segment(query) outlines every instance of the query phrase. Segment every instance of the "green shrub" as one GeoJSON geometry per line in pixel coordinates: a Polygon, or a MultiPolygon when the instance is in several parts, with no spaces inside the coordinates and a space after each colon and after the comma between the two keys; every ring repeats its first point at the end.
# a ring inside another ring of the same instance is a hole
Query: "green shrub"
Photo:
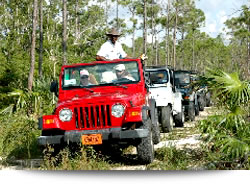
{"type": "Polygon", "coordinates": [[[148,165],[148,169],[167,170],[184,170],[188,169],[188,166],[191,160],[190,156],[185,152],[187,151],[177,149],[174,147],[162,147],[164,148],[157,149],[155,153],[155,157],[158,161],[151,163],[153,164],[148,165]]]}
{"type": "Polygon", "coordinates": [[[2,116],[0,117],[1,121],[0,130],[0,155],[3,157],[9,158],[11,157],[24,159],[22,158],[32,158],[41,155],[41,151],[39,149],[37,145],[37,138],[40,134],[40,132],[37,128],[37,121],[35,120],[31,117],[25,116],[25,115],[21,113],[16,113],[18,114],[12,114],[12,116],[6,116],[8,115],[2,116]]]}

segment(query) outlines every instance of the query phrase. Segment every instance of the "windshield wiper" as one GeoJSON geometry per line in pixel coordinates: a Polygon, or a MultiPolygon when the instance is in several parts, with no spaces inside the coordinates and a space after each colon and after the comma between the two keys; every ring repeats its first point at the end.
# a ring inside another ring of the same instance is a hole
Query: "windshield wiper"
{"type": "Polygon", "coordinates": [[[118,83],[112,83],[113,85],[121,87],[127,89],[128,87],[118,83]]]}
{"type": "Polygon", "coordinates": [[[91,88],[82,87],[81,88],[86,90],[92,93],[94,93],[94,90],[90,89],[91,88]]]}
{"type": "Polygon", "coordinates": [[[84,87],[86,86],[82,86],[76,85],[78,86],[74,85],[69,85],[65,88],[67,89],[71,89],[82,88],[87,90],[91,92],[92,94],[94,91],[94,90],[84,87]]]}

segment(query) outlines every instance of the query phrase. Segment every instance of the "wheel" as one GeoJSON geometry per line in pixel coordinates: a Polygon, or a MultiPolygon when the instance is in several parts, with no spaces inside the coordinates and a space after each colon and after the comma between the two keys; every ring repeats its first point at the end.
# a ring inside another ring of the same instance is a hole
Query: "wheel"
{"type": "Polygon", "coordinates": [[[184,112],[184,108],[182,105],[181,112],[178,113],[174,116],[175,124],[176,127],[183,127],[184,125],[185,117],[184,112]]]}
{"type": "Polygon", "coordinates": [[[152,132],[153,142],[154,144],[158,144],[160,141],[160,133],[159,118],[157,108],[155,108],[154,111],[155,119],[155,123],[153,125],[152,132]]]}
{"type": "Polygon", "coordinates": [[[198,116],[199,114],[199,104],[198,99],[194,105],[195,105],[195,115],[198,116]]]}
{"type": "Polygon", "coordinates": [[[138,157],[144,165],[145,164],[149,164],[153,162],[154,156],[154,148],[152,134],[151,127],[152,129],[152,124],[150,119],[148,119],[143,125],[144,130],[145,128],[149,130],[149,133],[147,137],[146,138],[142,138],[140,142],[136,147],[137,149],[137,153],[138,157]]]}
{"type": "Polygon", "coordinates": [[[203,96],[199,98],[198,102],[199,106],[199,110],[202,111],[204,111],[205,103],[205,99],[204,98],[206,97],[203,96]]]}
{"type": "Polygon", "coordinates": [[[206,94],[206,107],[209,107],[211,105],[211,101],[210,96],[211,96],[209,92],[207,93],[206,94]]]}
{"type": "Polygon", "coordinates": [[[194,102],[189,102],[188,111],[188,119],[192,121],[196,120],[195,119],[195,107],[194,102]]]}
{"type": "Polygon", "coordinates": [[[161,112],[162,110],[161,120],[162,118],[162,128],[164,133],[169,132],[171,132],[173,129],[173,117],[171,111],[171,107],[169,106],[163,106],[161,112]]]}

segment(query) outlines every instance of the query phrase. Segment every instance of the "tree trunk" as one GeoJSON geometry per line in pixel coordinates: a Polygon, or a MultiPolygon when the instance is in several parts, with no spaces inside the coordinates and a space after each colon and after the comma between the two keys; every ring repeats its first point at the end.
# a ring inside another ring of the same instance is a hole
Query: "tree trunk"
{"type": "Polygon", "coordinates": [[[35,61],[35,53],[36,37],[36,33],[37,17],[37,0],[34,0],[33,3],[33,9],[32,26],[32,31],[31,42],[30,59],[30,69],[28,79],[28,90],[32,91],[32,86],[34,73],[35,61]]]}
{"type": "Polygon", "coordinates": [[[169,45],[169,25],[170,21],[169,23],[170,17],[170,0],[168,0],[167,11],[168,12],[167,15],[166,32],[167,30],[166,34],[167,32],[166,39],[166,65],[169,65],[170,63],[170,57],[169,48],[170,50],[169,45]]]}
{"type": "Polygon", "coordinates": [[[155,65],[158,65],[158,42],[156,38],[156,35],[155,37],[155,65]]]}
{"type": "Polygon", "coordinates": [[[78,16],[79,12],[79,0],[76,0],[75,9],[75,36],[76,40],[75,42],[77,45],[79,38],[79,14],[78,16]]]}
{"type": "Polygon", "coordinates": [[[116,2],[116,19],[117,29],[118,31],[120,26],[119,25],[119,16],[118,11],[119,13],[119,7],[118,0],[116,2]]]}
{"type": "Polygon", "coordinates": [[[135,36],[136,24],[134,19],[135,15],[135,12],[132,13],[133,26],[132,41],[132,56],[135,57],[135,36]]]}
{"type": "Polygon", "coordinates": [[[175,23],[173,37],[173,66],[174,70],[176,66],[176,36],[177,28],[178,14],[178,7],[176,7],[176,8],[175,23]]]}
{"type": "Polygon", "coordinates": [[[155,44],[156,42],[155,39],[155,20],[154,15],[155,17],[154,12],[154,8],[153,10],[154,6],[154,0],[152,0],[151,3],[151,12],[152,10],[151,17],[151,24],[152,40],[152,48],[153,52],[152,57],[153,55],[152,59],[153,57],[152,61],[152,65],[156,65],[157,64],[156,61],[156,54],[154,54],[156,46],[155,48],[155,44]]]}
{"type": "Polygon", "coordinates": [[[195,56],[194,45],[195,41],[194,34],[194,28],[193,30],[192,43],[192,65],[191,69],[194,69],[194,65],[196,70],[197,69],[197,65],[195,65],[195,56]]]}
{"type": "Polygon", "coordinates": [[[143,29],[144,27],[143,36],[144,40],[143,45],[143,53],[146,54],[147,52],[147,0],[144,0],[144,12],[143,14],[144,18],[143,27],[144,25],[143,29]]]}
{"type": "Polygon", "coordinates": [[[41,79],[42,77],[42,71],[43,55],[43,0],[40,0],[40,10],[39,8],[40,14],[40,27],[39,25],[40,33],[40,40],[39,55],[39,75],[41,79]]]}
{"type": "MultiPolygon", "coordinates": [[[[180,63],[177,67],[177,69],[184,69],[184,65],[183,52],[183,43],[181,43],[181,47],[180,50],[181,48],[180,52],[181,50],[180,57],[180,63]]],[[[181,40],[184,41],[184,29],[182,29],[181,35],[181,37],[182,35],[181,40]]]]}
{"type": "Polygon", "coordinates": [[[108,25],[108,0],[106,0],[105,5],[105,21],[107,27],[108,25]]]}
{"type": "Polygon", "coordinates": [[[63,32],[62,30],[63,34],[62,46],[63,52],[63,65],[67,65],[67,0],[63,0],[63,32]]]}
{"type": "MultiPolygon", "coordinates": [[[[246,73],[246,79],[249,79],[250,77],[250,46],[249,35],[247,38],[247,73],[246,71],[247,75],[246,73]]],[[[248,33],[250,33],[250,25],[248,25],[248,33]]]]}

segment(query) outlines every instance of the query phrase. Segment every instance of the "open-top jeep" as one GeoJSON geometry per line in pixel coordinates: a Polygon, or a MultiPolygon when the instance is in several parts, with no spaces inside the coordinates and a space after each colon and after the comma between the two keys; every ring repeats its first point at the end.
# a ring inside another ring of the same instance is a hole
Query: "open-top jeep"
{"type": "Polygon", "coordinates": [[[183,104],[185,108],[185,113],[188,119],[192,121],[195,120],[195,115],[197,115],[199,114],[199,110],[197,94],[192,84],[191,76],[191,72],[190,71],[182,70],[176,70],[175,73],[174,78],[175,76],[175,81],[177,88],[177,90],[181,92],[182,94],[183,100],[183,104]]]}
{"type": "Polygon", "coordinates": [[[191,75],[191,79],[193,83],[194,88],[196,88],[195,91],[196,89],[197,96],[198,106],[200,111],[203,111],[205,106],[206,106],[206,89],[204,85],[201,85],[201,76],[197,75],[199,74],[195,72],[192,72],[191,75]]]}
{"type": "Polygon", "coordinates": [[[182,105],[182,94],[178,91],[176,91],[174,79],[174,72],[171,68],[164,66],[148,66],[145,70],[149,79],[150,98],[154,99],[156,104],[157,110],[159,117],[159,121],[161,125],[163,132],[169,132],[173,130],[173,125],[182,127],[184,124],[184,108],[182,105]]]}
{"type": "Polygon", "coordinates": [[[142,60],[138,59],[122,59],[124,60],[104,61],[98,61],[90,63],[84,63],[62,66],[58,85],[52,82],[51,91],[58,93],[58,102],[53,115],[44,115],[39,120],[39,128],[42,129],[42,134],[38,139],[38,143],[43,146],[50,144],[54,145],[59,144],[79,143],[83,145],[99,145],[104,144],[133,145],[137,147],[137,152],[139,157],[143,163],[151,163],[154,158],[154,147],[153,143],[159,142],[159,128],[155,128],[154,107],[152,102],[149,98],[147,86],[145,82],[142,60]],[[117,77],[121,69],[125,69],[125,77],[117,77]],[[81,82],[87,77],[88,82],[81,82]],[[84,73],[86,77],[82,77],[84,73]]]}
{"type": "Polygon", "coordinates": [[[199,106],[199,107],[201,111],[205,108],[203,107],[209,107],[211,103],[211,93],[209,89],[208,88],[207,83],[206,79],[207,80],[204,76],[200,75],[199,75],[196,73],[192,73],[192,77],[193,79],[191,80],[195,81],[196,84],[195,84],[198,89],[197,88],[198,92],[198,97],[202,97],[203,98],[198,98],[199,106]]]}

